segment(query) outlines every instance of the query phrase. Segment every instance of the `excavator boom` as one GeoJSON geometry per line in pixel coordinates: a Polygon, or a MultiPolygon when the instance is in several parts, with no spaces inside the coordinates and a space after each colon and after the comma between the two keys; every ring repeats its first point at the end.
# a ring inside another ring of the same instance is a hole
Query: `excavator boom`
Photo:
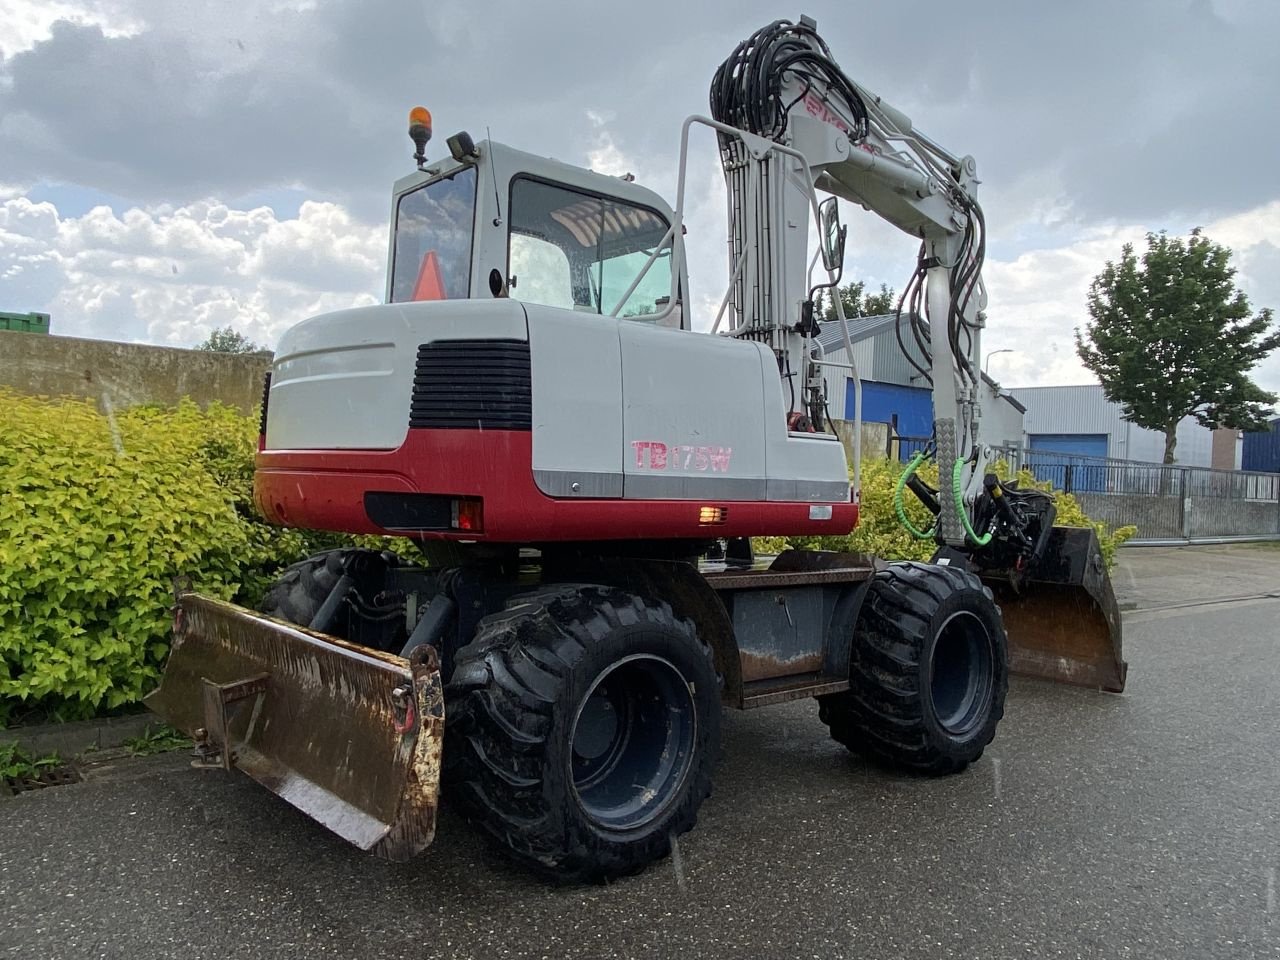
{"type": "MultiPolygon", "coordinates": [[[[1120,620],[1094,531],[1053,526],[1053,498],[1004,482],[987,468],[994,458],[982,430],[982,378],[980,366],[987,294],[982,278],[986,226],[977,195],[977,165],[972,157],[953,154],[916,129],[910,118],[842,73],[809,17],[794,23],[777,20],[742,42],[716,72],[709,96],[729,195],[731,247],[735,256],[728,335],[770,341],[784,376],[814,386],[822,380],[811,372],[828,364],[812,350],[814,291],[838,283],[843,257],[843,228],[820,216],[826,283],[806,277],[803,245],[781,225],[802,222],[820,192],[858,204],[921,241],[916,268],[898,304],[899,344],[932,393],[934,424],[928,455],[938,462],[941,490],[931,490],[912,476],[920,461],[907,468],[909,485],[937,516],[931,533],[947,562],[964,563],[1000,589],[1009,629],[1013,669],[1047,678],[1120,691],[1124,682],[1120,620]]],[[[822,387],[811,386],[808,396],[794,400],[793,411],[820,423],[826,410],[822,387]]],[[[853,355],[840,296],[832,296],[851,363],[853,355]]]]}

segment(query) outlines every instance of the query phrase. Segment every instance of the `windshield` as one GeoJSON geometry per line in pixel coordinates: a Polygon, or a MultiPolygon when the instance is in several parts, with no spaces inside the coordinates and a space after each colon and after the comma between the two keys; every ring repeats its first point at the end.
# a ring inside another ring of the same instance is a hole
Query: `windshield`
{"type": "MultiPolygon", "coordinates": [[[[669,223],[655,211],[611,198],[600,197],[521,177],[512,184],[510,266],[515,281],[513,295],[524,301],[600,314],[611,314],[669,230],[669,223]]],[[[664,311],[671,291],[671,245],[668,240],[617,315],[641,319],[664,311]]]]}
{"type": "Polygon", "coordinates": [[[475,167],[466,167],[450,178],[436,181],[402,196],[397,204],[391,290],[391,302],[467,298],[470,290],[471,247],[476,187],[475,167]]]}

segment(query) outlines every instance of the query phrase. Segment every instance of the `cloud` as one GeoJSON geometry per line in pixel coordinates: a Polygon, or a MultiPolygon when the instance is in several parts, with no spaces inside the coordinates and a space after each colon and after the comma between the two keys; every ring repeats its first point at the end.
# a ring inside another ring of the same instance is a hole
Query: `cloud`
{"type": "MultiPolygon", "coordinates": [[[[714,5],[662,4],[610,9],[572,0],[553,11],[509,0],[476,3],[465,16],[441,16],[432,7],[389,0],[248,5],[219,0],[194,5],[118,0],[1,0],[22,14],[24,40],[0,60],[0,154],[8,158],[6,180],[86,183],[139,204],[178,203],[290,185],[343,204],[366,220],[383,213],[386,183],[407,170],[406,107],[427,101],[443,137],[464,126],[536,152],[581,162],[599,153],[602,118],[613,148],[653,171],[674,170],[680,119],[705,110],[709,76],[740,39],[776,15],[770,4],[747,1],[728,16],[714,5]]],[[[1264,122],[1280,72],[1270,41],[1280,23],[1275,5],[1199,0],[1090,0],[1058,5],[991,3],[943,20],[926,0],[855,6],[815,1],[813,13],[846,71],[902,108],[939,142],[977,157],[996,237],[1026,215],[1072,220],[1160,221],[1174,214],[1221,216],[1273,200],[1269,159],[1280,152],[1280,128],[1264,122]],[[1229,143],[1231,176],[1222,175],[1229,143]]]]}
{"type": "Polygon", "coordinates": [[[0,22],[4,28],[0,35],[0,58],[9,57],[30,49],[49,38],[54,24],[61,21],[97,25],[108,37],[135,35],[141,28],[140,21],[127,10],[127,3],[110,0],[79,0],[73,3],[66,0],[0,0],[0,22]]]}
{"type": "MultiPolygon", "coordinates": [[[[1132,224],[1091,228],[1058,245],[1028,251],[1006,260],[988,258],[985,274],[990,294],[990,323],[982,352],[1011,347],[1015,352],[993,361],[993,374],[1010,385],[1023,386],[1095,382],[1076,356],[1073,331],[1087,322],[1086,297],[1089,285],[1107,261],[1119,258],[1124,243],[1133,243],[1140,253],[1150,227],[1132,224]]],[[[1207,237],[1232,248],[1236,285],[1248,295],[1255,311],[1265,306],[1280,307],[1280,249],[1270,238],[1280,238],[1280,201],[1203,224],[1207,237]]],[[[1274,355],[1262,360],[1252,375],[1265,390],[1280,391],[1280,356],[1274,355]]]]}
{"type": "Polygon", "coordinates": [[[215,327],[231,325],[257,341],[271,344],[287,326],[315,313],[380,301],[386,242],[382,230],[359,223],[337,204],[304,202],[295,218],[281,219],[268,207],[240,211],[209,200],[178,208],[130,209],[118,215],[107,207],[96,207],[81,217],[61,218],[52,204],[16,197],[0,203],[0,273],[11,308],[42,309],[53,314],[56,333],[193,346],[215,327]]]}
{"type": "MultiPolygon", "coordinates": [[[[776,16],[775,4],[746,0],[733,8],[664,2],[617,7],[567,0],[554,10],[513,0],[479,0],[459,16],[398,0],[208,0],[198,5],[120,0],[0,0],[0,178],[0,277],[8,308],[50,308],[60,332],[190,343],[213,324],[230,323],[265,341],[308,312],[374,298],[382,291],[388,185],[411,169],[404,113],[420,101],[436,116],[435,157],[458,129],[617,175],[627,171],[674,202],[680,121],[689,113],[706,113],[709,77],[738,41],[776,16]],[[56,196],[57,184],[77,185],[121,201],[72,217],[27,195],[56,196]],[[295,216],[236,197],[278,196],[283,189],[306,200],[295,216]]],[[[1070,331],[1082,322],[1087,283],[1127,238],[1140,240],[1146,227],[1182,232],[1199,223],[1235,250],[1240,282],[1257,305],[1280,304],[1280,225],[1272,158],[1280,154],[1280,127],[1265,122],[1280,75],[1272,40],[1280,26],[1280,5],[1240,0],[1083,0],[1070,4],[984,3],[958,16],[927,0],[865,5],[813,0],[809,8],[846,72],[912,116],[921,129],[956,153],[976,155],[991,238],[988,267],[992,309],[983,349],[1015,348],[992,362],[1008,383],[1082,382],[1070,331]]],[[[693,142],[686,213],[695,326],[708,327],[727,283],[722,181],[710,136],[693,142]]],[[[845,208],[850,235],[846,276],[900,288],[914,264],[916,243],[864,212],[845,208]]],[[[1280,387],[1280,361],[1265,361],[1258,379],[1280,387]]]]}

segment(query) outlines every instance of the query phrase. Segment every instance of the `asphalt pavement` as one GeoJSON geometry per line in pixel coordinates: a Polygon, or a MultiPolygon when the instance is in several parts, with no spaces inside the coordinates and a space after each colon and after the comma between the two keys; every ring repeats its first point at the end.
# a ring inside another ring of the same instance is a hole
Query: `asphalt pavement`
{"type": "Polygon", "coordinates": [[[725,716],[725,758],[697,829],[679,840],[677,855],[634,878],[604,886],[562,887],[533,878],[494,854],[446,807],[435,846],[411,865],[390,865],[360,854],[242,776],[190,770],[181,755],[125,761],[89,782],[0,801],[0,958],[300,957],[441,958],[561,957],[1158,958],[1280,957],[1280,765],[1276,764],[1280,695],[1280,598],[1280,549],[1124,550],[1115,584],[1125,604],[1129,689],[1119,696],[1016,680],[998,737],[981,761],[956,777],[932,780],[890,773],[850,755],[828,739],[811,701],[725,716]]]}

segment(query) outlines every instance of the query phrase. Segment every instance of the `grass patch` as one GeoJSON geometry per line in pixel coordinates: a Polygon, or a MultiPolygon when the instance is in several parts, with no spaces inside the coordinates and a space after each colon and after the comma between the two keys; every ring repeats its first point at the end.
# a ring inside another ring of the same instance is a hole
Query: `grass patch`
{"type": "Polygon", "coordinates": [[[125,740],[124,744],[132,756],[147,756],[191,747],[192,741],[179,731],[165,724],[146,727],[141,735],[125,740]]]}

